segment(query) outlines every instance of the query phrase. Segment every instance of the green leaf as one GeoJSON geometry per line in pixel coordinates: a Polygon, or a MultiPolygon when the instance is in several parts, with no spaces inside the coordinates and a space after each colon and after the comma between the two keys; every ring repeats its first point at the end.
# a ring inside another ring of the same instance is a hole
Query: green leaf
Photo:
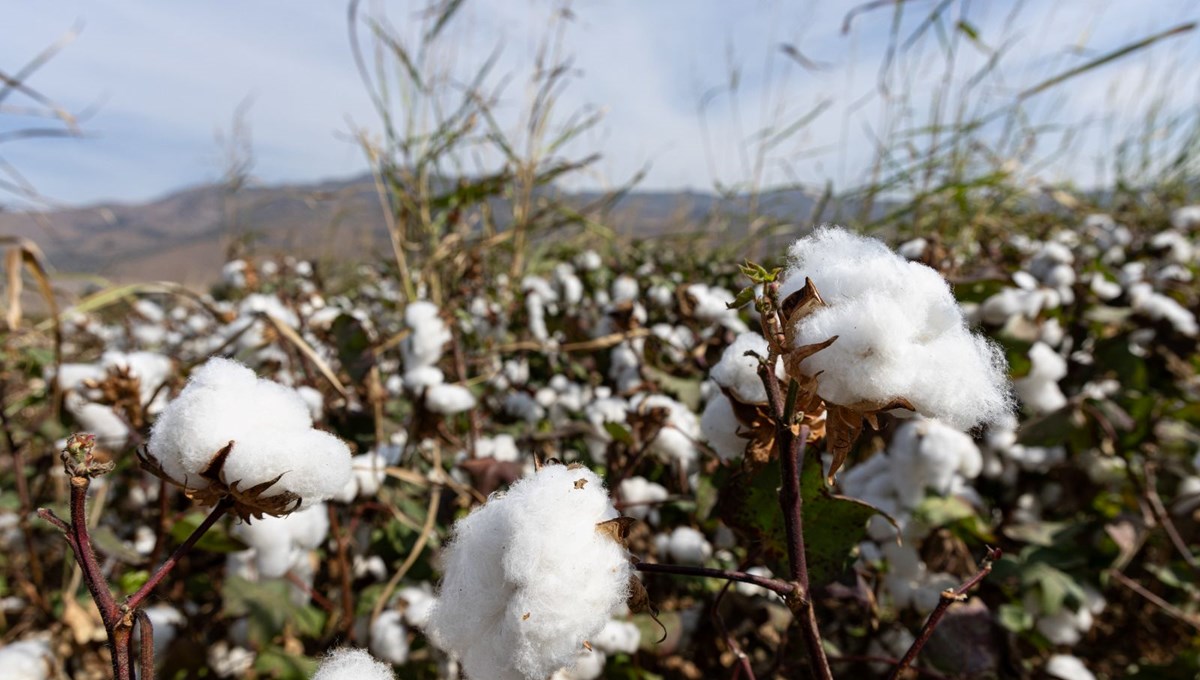
{"type": "Polygon", "coordinates": [[[734,300],[726,305],[728,309],[739,309],[753,301],[755,299],[757,287],[752,285],[744,288],[738,293],[734,300]]]}
{"type": "Polygon", "coordinates": [[[145,557],[116,536],[111,527],[102,525],[91,531],[92,540],[97,550],[107,556],[115,558],[127,564],[137,565],[145,562],[145,557]]]}
{"type": "MultiPolygon", "coordinates": [[[[830,583],[845,573],[859,543],[865,538],[867,521],[875,514],[888,517],[875,507],[858,500],[833,494],[827,486],[819,456],[812,452],[805,457],[801,478],[802,510],[807,563],[812,585],[830,583]]],[[[719,512],[727,525],[750,539],[754,548],[760,549],[771,571],[780,575],[788,575],[786,529],[779,500],[780,466],[772,463],[751,475],[744,471],[734,473],[727,481],[721,476],[713,481],[720,490],[719,512]]]]}
{"type": "Polygon", "coordinates": [[[308,678],[314,674],[319,664],[313,659],[300,655],[295,655],[275,647],[271,647],[260,651],[255,661],[254,669],[261,674],[265,674],[269,677],[292,678],[308,678]]]}
{"type": "Polygon", "coordinates": [[[147,570],[134,570],[124,572],[119,576],[117,582],[118,589],[122,594],[130,595],[134,593],[149,580],[150,574],[147,570]]]}
{"type": "Polygon", "coordinates": [[[1082,588],[1070,575],[1043,562],[1035,562],[1025,567],[1022,572],[1022,580],[1026,587],[1036,587],[1039,593],[1041,610],[1048,615],[1058,614],[1066,604],[1073,604],[1077,606],[1085,601],[1086,596],[1082,588]]]}
{"type": "MultiPolygon", "coordinates": [[[[231,535],[223,525],[215,524],[195,543],[195,548],[211,552],[222,553],[238,552],[249,548],[246,544],[231,535]]],[[[182,543],[203,521],[206,515],[199,512],[190,512],[174,524],[171,530],[171,538],[176,543],[182,543]]]]}
{"type": "Polygon", "coordinates": [[[1004,604],[999,607],[997,615],[1000,624],[1010,631],[1016,633],[1020,633],[1032,629],[1034,622],[1034,616],[1020,604],[1004,604]]]}
{"type": "Polygon", "coordinates": [[[658,383],[664,390],[693,411],[698,411],[702,400],[701,391],[702,380],[677,377],[651,366],[645,366],[643,370],[650,379],[658,383]]]}
{"type": "Polygon", "coordinates": [[[324,613],[314,607],[297,604],[292,598],[293,586],[282,580],[267,580],[260,582],[253,582],[237,577],[229,577],[222,592],[223,598],[222,614],[229,617],[248,617],[251,638],[261,644],[266,644],[282,631],[285,623],[292,623],[300,635],[315,636],[321,633],[324,622],[324,613]]]}
{"type": "Polygon", "coordinates": [[[634,443],[632,435],[628,428],[617,422],[608,421],[604,423],[605,429],[614,440],[630,447],[634,443]]]}

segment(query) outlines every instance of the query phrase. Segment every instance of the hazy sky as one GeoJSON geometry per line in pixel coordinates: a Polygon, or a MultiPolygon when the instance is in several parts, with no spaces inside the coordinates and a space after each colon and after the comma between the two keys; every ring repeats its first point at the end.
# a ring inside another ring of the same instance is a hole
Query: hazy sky
{"type": "MultiPolygon", "coordinates": [[[[588,107],[605,111],[604,121],[568,152],[600,151],[605,156],[594,172],[576,185],[617,184],[648,166],[644,187],[710,189],[715,181],[733,185],[753,178],[756,132],[772,126],[776,131],[821,104],[821,113],[767,154],[761,177],[765,185],[789,181],[850,187],[862,181],[879,137],[896,134],[897,111],[909,110],[912,124],[925,120],[932,94],[945,76],[959,87],[1003,44],[998,76],[971,91],[979,109],[1000,105],[1027,86],[1147,35],[1200,16],[1191,0],[976,0],[962,16],[962,2],[952,2],[952,19],[978,29],[984,45],[961,41],[954,71],[946,76],[935,37],[902,56],[887,95],[877,85],[893,14],[890,8],[858,15],[847,35],[840,31],[845,15],[860,2],[733,0],[578,0],[563,37],[575,74],[557,103],[563,117],[588,107]],[[803,68],[778,48],[792,43],[821,69],[803,68]],[[728,91],[730,69],[739,73],[737,94],[728,91]]],[[[229,130],[235,109],[245,100],[255,157],[254,178],[271,183],[344,176],[365,171],[364,155],[349,138],[351,128],[380,129],[350,54],[344,0],[216,0],[181,2],[122,0],[0,0],[0,70],[10,74],[81,21],[81,35],[30,79],[30,84],[71,111],[100,107],[85,123],[86,139],[35,139],[0,143],[0,156],[52,199],[74,204],[110,199],[135,202],[220,176],[223,162],[215,133],[229,130]]],[[[1096,159],[1109,151],[1117,132],[1137,128],[1153,96],[1163,95],[1166,112],[1188,111],[1200,103],[1200,33],[1193,32],[1092,72],[1029,103],[1033,118],[1075,132],[1073,151],[1041,171],[1049,180],[1097,181],[1096,159]]],[[[542,0],[470,0],[449,29],[441,63],[463,80],[498,47],[501,53],[493,81],[510,78],[499,112],[502,124],[512,128],[526,98],[528,70],[557,4],[542,0]]],[[[382,14],[406,36],[417,35],[424,3],[366,1],[364,13],[382,14]]],[[[14,110],[31,102],[17,94],[0,102],[0,135],[18,128],[45,124],[14,110]]],[[[901,41],[915,31],[934,0],[906,2],[901,41]]]]}

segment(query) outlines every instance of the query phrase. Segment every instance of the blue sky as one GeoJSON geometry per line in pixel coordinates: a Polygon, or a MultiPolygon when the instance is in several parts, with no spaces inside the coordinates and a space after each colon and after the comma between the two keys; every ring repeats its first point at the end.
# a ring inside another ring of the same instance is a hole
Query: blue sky
{"type": "MultiPolygon", "coordinates": [[[[216,0],[185,2],[118,0],[2,0],[0,68],[10,74],[81,20],[81,35],[31,79],[32,86],[75,112],[99,103],[98,112],[85,122],[85,139],[39,139],[0,144],[0,153],[45,195],[71,205],[105,200],[138,201],[221,176],[222,166],[217,130],[228,131],[238,104],[250,100],[247,119],[255,152],[254,178],[269,184],[358,174],[366,169],[363,153],[349,139],[351,129],[379,130],[378,120],[355,70],[347,38],[344,0],[216,0]]],[[[618,184],[643,167],[649,168],[643,187],[655,189],[707,189],[714,184],[801,182],[849,187],[861,182],[873,156],[872,136],[894,134],[906,108],[912,120],[923,120],[944,71],[932,48],[904,55],[887,97],[876,84],[892,15],[890,8],[857,16],[848,35],[840,32],[844,17],[858,2],[775,0],[578,0],[563,38],[576,75],[559,100],[559,111],[600,108],[604,121],[568,151],[599,151],[605,156],[593,173],[575,180],[576,187],[618,184]],[[757,175],[752,150],[755,130],[780,126],[827,100],[823,114],[771,153],[757,175]],[[786,42],[828,67],[816,72],[800,68],[778,50],[786,42]],[[732,65],[740,73],[736,97],[721,89],[732,65]],[[710,102],[702,123],[698,105],[707,93],[710,102]]],[[[997,78],[977,90],[988,106],[1006,101],[1025,86],[1145,35],[1200,16],[1200,8],[1186,0],[1029,0],[1022,3],[974,1],[965,17],[993,45],[1011,42],[997,78]]],[[[1100,69],[1030,103],[1031,116],[1075,131],[1073,152],[1039,171],[1049,182],[1070,179],[1085,185],[1102,181],[1095,159],[1105,156],[1119,131],[1137,128],[1153,93],[1162,93],[1166,111],[1186,111],[1200,103],[1200,33],[1191,33],[1100,69]]],[[[500,46],[496,76],[511,78],[499,110],[502,124],[513,128],[526,97],[525,79],[555,5],[545,0],[468,1],[450,29],[440,63],[461,79],[500,46]]],[[[366,14],[384,15],[406,35],[415,35],[424,3],[364,0],[366,14]]],[[[950,80],[960,84],[988,58],[983,50],[965,45],[950,80]]],[[[912,0],[901,35],[908,36],[933,0],[912,0]]],[[[0,133],[37,121],[8,112],[0,117],[0,133]]],[[[2,103],[9,107],[29,104],[16,95],[2,103]]]]}

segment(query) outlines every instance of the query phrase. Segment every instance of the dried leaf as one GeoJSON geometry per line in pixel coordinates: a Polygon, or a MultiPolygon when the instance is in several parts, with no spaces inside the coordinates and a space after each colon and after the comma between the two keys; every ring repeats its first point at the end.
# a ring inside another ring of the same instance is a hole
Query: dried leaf
{"type": "Polygon", "coordinates": [[[623,516],[606,521],[600,522],[595,525],[598,532],[608,537],[626,548],[631,528],[638,522],[635,518],[623,516]]]}
{"type": "Polygon", "coordinates": [[[626,603],[632,614],[647,613],[662,630],[662,636],[655,644],[663,642],[667,637],[667,630],[658,617],[658,610],[651,602],[647,591],[644,585],[636,575],[631,575],[629,581],[629,595],[626,603]]]}

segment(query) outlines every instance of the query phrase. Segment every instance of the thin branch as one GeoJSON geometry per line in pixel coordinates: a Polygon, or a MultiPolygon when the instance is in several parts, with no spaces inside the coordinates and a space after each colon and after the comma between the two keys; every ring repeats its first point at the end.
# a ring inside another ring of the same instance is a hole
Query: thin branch
{"type": "Polygon", "coordinates": [[[139,680],[154,680],[155,674],[155,658],[153,624],[144,610],[138,610],[135,615],[135,620],[140,632],[139,676],[139,680]]]}
{"type": "Polygon", "coordinates": [[[181,559],[194,545],[233,505],[233,500],[227,496],[219,501],[205,519],[185,540],[146,582],[143,586],[126,600],[124,607],[126,611],[135,610],[176,565],[181,559]]]}
{"type": "Polygon", "coordinates": [[[1195,617],[1189,615],[1144,587],[1118,570],[1113,569],[1108,572],[1113,578],[1126,587],[1160,608],[1170,616],[1200,631],[1200,624],[1195,617]]]}
{"type": "Polygon", "coordinates": [[[957,588],[944,590],[941,594],[940,601],[923,626],[919,634],[903,657],[889,676],[889,680],[897,680],[906,667],[912,664],[921,650],[928,641],[943,617],[953,603],[965,600],[967,592],[980,583],[991,572],[993,563],[1001,557],[1002,550],[989,547],[986,555],[979,570],[969,579],[957,588]]]}
{"type": "Polygon", "coordinates": [[[680,565],[640,562],[634,565],[637,570],[646,573],[656,573],[686,576],[714,578],[751,584],[770,590],[783,597],[787,598],[795,595],[796,585],[779,580],[759,576],[746,572],[680,565]]]}
{"type": "Polygon", "coordinates": [[[1163,527],[1174,546],[1194,573],[1200,573],[1200,565],[1173,523],[1157,491],[1157,486],[1154,463],[1146,462],[1143,467],[1145,482],[1143,491],[1157,521],[1163,527]]]}

